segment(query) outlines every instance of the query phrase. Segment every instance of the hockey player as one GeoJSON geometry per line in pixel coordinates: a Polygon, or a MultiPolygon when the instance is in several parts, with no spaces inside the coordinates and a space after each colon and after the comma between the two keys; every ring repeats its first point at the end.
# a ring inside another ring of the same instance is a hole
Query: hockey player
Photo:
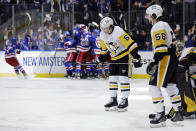
{"type": "Polygon", "coordinates": [[[135,67],[142,67],[140,55],[138,53],[138,46],[124,30],[118,26],[114,26],[114,21],[110,17],[106,17],[101,20],[100,25],[101,31],[100,35],[101,49],[101,55],[99,56],[99,60],[98,62],[102,63],[104,62],[106,53],[109,51],[111,56],[111,62],[109,68],[109,88],[111,97],[109,102],[105,105],[104,106],[106,111],[119,109],[117,110],[119,111],[126,111],[128,106],[128,97],[130,93],[130,87],[128,75],[128,68],[129,54],[131,53],[135,60],[134,63],[135,67]],[[118,84],[120,84],[121,91],[122,97],[120,104],[118,104],[117,97],[118,84]]]}
{"type": "MultiPolygon", "coordinates": [[[[93,47],[93,59],[95,63],[96,61],[100,55],[101,50],[100,47],[101,49],[100,40],[100,31],[98,29],[94,29],[92,33],[92,38],[91,36],[92,40],[91,40],[93,47]]],[[[107,53],[105,59],[105,61],[103,65],[98,65],[96,68],[98,74],[98,78],[101,78],[103,76],[105,78],[107,78],[108,74],[108,60],[110,59],[109,57],[109,53],[107,53]]]]}
{"type": "Polygon", "coordinates": [[[21,50],[20,52],[21,44],[20,46],[19,42],[17,38],[12,38],[11,42],[7,42],[5,48],[5,59],[8,64],[14,67],[15,72],[19,78],[20,76],[19,70],[20,71],[26,79],[27,75],[25,71],[18,61],[16,57],[16,54],[20,54],[21,50]]]}
{"type": "Polygon", "coordinates": [[[81,26],[80,28],[79,26],[78,32],[75,33],[74,39],[77,43],[77,50],[79,51],[76,60],[77,65],[76,66],[76,76],[79,80],[81,77],[81,67],[83,66],[81,66],[84,61],[87,64],[86,69],[88,74],[86,75],[89,75],[91,71],[91,69],[90,65],[87,65],[91,63],[92,59],[91,46],[89,40],[90,34],[88,33],[87,32],[86,26],[81,26]]]}
{"type": "MultiPolygon", "coordinates": [[[[195,75],[196,69],[196,48],[194,47],[190,47],[182,50],[182,52],[179,58],[179,62],[177,72],[177,81],[178,87],[180,91],[180,96],[181,94],[182,99],[183,115],[187,117],[191,117],[191,116],[195,117],[196,113],[196,73],[195,75]]],[[[181,51],[182,47],[182,46],[177,48],[180,50],[177,51],[181,52],[181,51]]]]}
{"type": "Polygon", "coordinates": [[[73,63],[75,60],[77,55],[76,50],[76,42],[72,39],[70,34],[69,31],[64,31],[64,42],[65,50],[67,54],[65,61],[66,73],[66,77],[73,77],[71,78],[75,77],[75,64],[73,63]]]}
{"type": "MultiPolygon", "coordinates": [[[[100,48],[100,31],[98,29],[94,29],[92,32],[92,36],[89,38],[92,43],[92,49],[93,47],[92,51],[93,59],[93,63],[95,63],[98,58],[100,54],[101,49],[100,48]]],[[[95,75],[99,78],[101,78],[102,74],[102,70],[101,66],[96,66],[98,67],[93,66],[94,72],[95,72],[94,75],[95,75]]]]}
{"type": "Polygon", "coordinates": [[[156,109],[157,115],[150,121],[151,127],[156,127],[165,126],[166,117],[165,116],[164,103],[164,99],[160,88],[162,87],[166,88],[166,90],[170,98],[172,105],[175,110],[175,114],[171,120],[173,122],[183,121],[183,118],[181,112],[181,97],[180,97],[178,88],[176,86],[176,76],[177,58],[175,54],[176,47],[172,44],[172,39],[176,38],[175,37],[173,32],[171,28],[167,23],[160,20],[162,16],[163,11],[161,6],[157,5],[153,5],[149,7],[148,7],[146,11],[146,19],[148,19],[149,23],[153,25],[152,29],[151,30],[151,34],[153,46],[153,50],[154,54],[153,59],[154,61],[149,64],[147,68],[147,73],[151,75],[151,77],[149,83],[149,93],[151,94],[153,103],[156,109]]]}

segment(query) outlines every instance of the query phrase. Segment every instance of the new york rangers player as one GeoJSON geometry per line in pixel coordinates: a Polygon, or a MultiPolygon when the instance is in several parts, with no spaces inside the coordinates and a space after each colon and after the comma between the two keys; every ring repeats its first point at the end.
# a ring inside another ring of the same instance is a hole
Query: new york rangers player
{"type": "Polygon", "coordinates": [[[68,31],[64,31],[64,47],[67,54],[65,61],[66,75],[65,77],[75,77],[75,66],[74,62],[76,58],[77,55],[76,50],[76,43],[71,37],[70,33],[68,31]]]}
{"type": "Polygon", "coordinates": [[[21,44],[20,46],[19,42],[17,38],[12,38],[11,42],[7,42],[5,48],[5,59],[8,64],[13,67],[14,67],[15,73],[18,75],[16,76],[20,76],[19,70],[20,71],[26,79],[27,75],[25,71],[21,65],[20,64],[17,58],[16,59],[16,54],[20,54],[21,50],[20,52],[21,44]]]}

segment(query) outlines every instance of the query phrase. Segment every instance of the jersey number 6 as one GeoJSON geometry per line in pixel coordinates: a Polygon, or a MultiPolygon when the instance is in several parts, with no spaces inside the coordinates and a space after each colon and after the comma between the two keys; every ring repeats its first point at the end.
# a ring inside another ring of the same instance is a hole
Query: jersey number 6
{"type": "Polygon", "coordinates": [[[128,41],[129,40],[129,36],[128,35],[124,35],[124,39],[128,41]]]}

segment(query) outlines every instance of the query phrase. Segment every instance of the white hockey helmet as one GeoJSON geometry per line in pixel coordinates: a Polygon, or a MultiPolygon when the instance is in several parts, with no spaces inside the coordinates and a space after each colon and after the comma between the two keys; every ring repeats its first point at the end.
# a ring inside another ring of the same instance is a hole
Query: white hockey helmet
{"type": "Polygon", "coordinates": [[[153,5],[149,7],[146,9],[146,15],[149,15],[151,18],[154,13],[156,16],[156,18],[158,18],[162,16],[163,12],[163,10],[161,6],[159,5],[153,5]]]}
{"type": "Polygon", "coordinates": [[[112,25],[114,25],[113,19],[109,17],[106,17],[102,19],[100,23],[100,26],[101,30],[106,29],[104,28],[108,28],[112,25]]]}

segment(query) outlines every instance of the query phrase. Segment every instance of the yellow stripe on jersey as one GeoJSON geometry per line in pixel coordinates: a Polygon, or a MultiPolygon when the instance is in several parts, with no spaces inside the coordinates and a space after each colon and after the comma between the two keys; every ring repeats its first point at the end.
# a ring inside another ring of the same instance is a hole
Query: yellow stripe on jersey
{"type": "Polygon", "coordinates": [[[157,85],[158,87],[162,87],[165,79],[165,75],[166,75],[169,62],[170,58],[169,54],[168,56],[167,54],[166,57],[165,55],[161,61],[160,60],[159,67],[158,79],[157,83],[158,81],[157,85]]]}
{"type": "Polygon", "coordinates": [[[129,35],[125,32],[125,33],[118,38],[120,42],[124,47],[128,48],[130,44],[134,42],[129,35]]]}
{"type": "Polygon", "coordinates": [[[156,54],[157,53],[168,52],[168,48],[165,46],[161,46],[163,47],[159,47],[155,49],[156,54]]]}
{"type": "Polygon", "coordinates": [[[111,58],[111,60],[117,60],[127,55],[133,50],[138,47],[136,43],[134,43],[133,46],[130,47],[129,50],[128,50],[117,56],[111,58]]]}
{"type": "Polygon", "coordinates": [[[100,54],[103,55],[105,55],[107,52],[107,48],[103,40],[101,38],[100,40],[101,50],[100,54]]]}

